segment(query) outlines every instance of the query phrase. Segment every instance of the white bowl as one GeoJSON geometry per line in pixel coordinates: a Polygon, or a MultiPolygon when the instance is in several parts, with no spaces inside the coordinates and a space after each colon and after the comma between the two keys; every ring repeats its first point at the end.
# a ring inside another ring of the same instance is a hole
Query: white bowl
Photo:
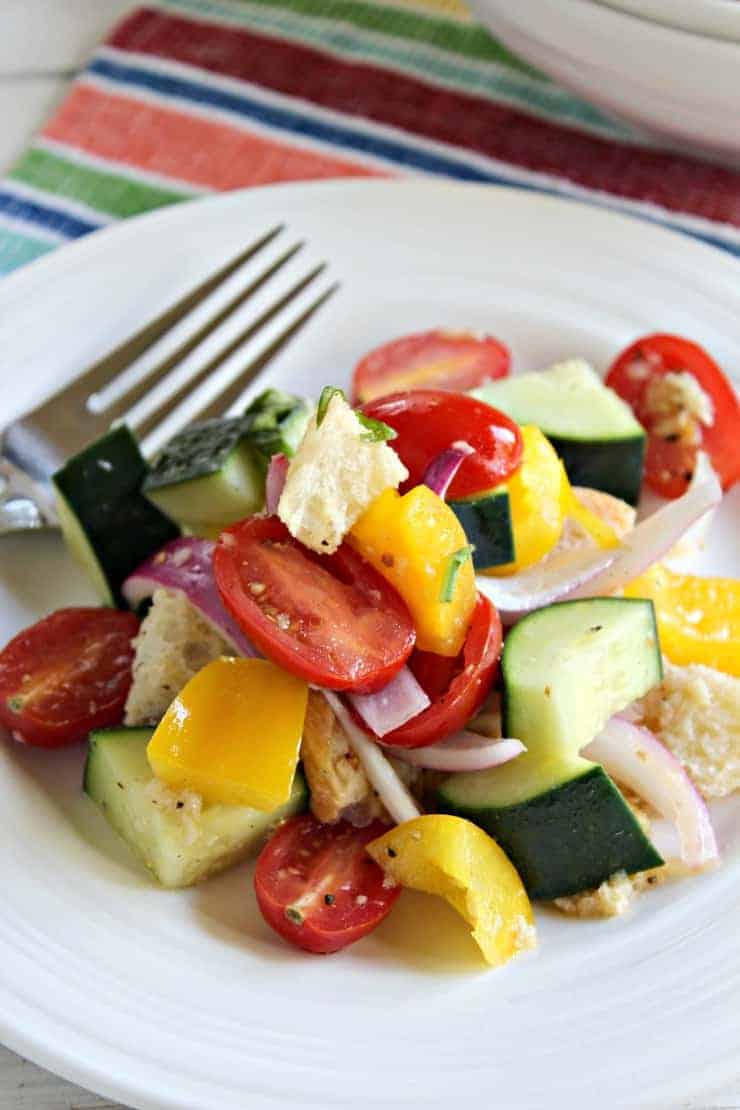
{"type": "Polygon", "coordinates": [[[653,21],[675,29],[687,30],[701,35],[740,42],[740,3],[736,0],[591,0],[605,6],[624,11],[644,19],[653,21]]]}
{"type": "Polygon", "coordinates": [[[469,0],[473,11],[513,52],[604,111],[643,128],[665,143],[740,164],[740,43],[719,40],[662,26],[587,0],[469,0]]]}

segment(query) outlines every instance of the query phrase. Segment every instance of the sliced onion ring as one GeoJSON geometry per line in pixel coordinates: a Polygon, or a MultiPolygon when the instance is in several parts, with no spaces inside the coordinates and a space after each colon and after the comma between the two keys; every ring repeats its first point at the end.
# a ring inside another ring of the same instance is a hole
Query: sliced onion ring
{"type": "Polygon", "coordinates": [[[215,544],[209,540],[197,537],[180,537],[171,541],[139,566],[123,583],[122,594],[130,606],[136,607],[160,588],[178,592],[184,595],[214,629],[221,634],[239,655],[253,658],[259,654],[224,607],[217,590],[212,567],[212,557],[215,544]]]}
{"type": "Polygon", "coordinates": [[[422,484],[427,486],[442,499],[444,500],[451,484],[465,458],[475,453],[475,449],[465,441],[456,441],[448,448],[435,457],[428,466],[422,478],[422,484]]]}
{"type": "Polygon", "coordinates": [[[635,579],[672,549],[694,524],[722,501],[722,488],[713,471],[704,481],[698,483],[679,498],[666,504],[638,525],[624,537],[613,562],[585,586],[580,586],[569,596],[580,597],[610,594],[635,579]]]}
{"type": "Polygon", "coordinates": [[[504,624],[511,625],[527,613],[559,600],[608,595],[636,578],[674,546],[690,527],[721,500],[721,488],[716,478],[711,477],[689,490],[681,497],[665,505],[639,524],[613,549],[594,551],[590,548],[574,552],[566,551],[549,557],[546,562],[505,578],[482,576],[477,577],[478,589],[494,603],[504,624]]]}
{"type": "Polygon", "coordinates": [[[281,452],[272,456],[268,466],[265,483],[265,508],[267,513],[271,515],[277,513],[279,503],[288,473],[289,461],[286,455],[281,452]]]}
{"type": "Polygon", "coordinates": [[[527,750],[518,739],[491,739],[467,730],[461,730],[438,743],[425,747],[412,749],[387,747],[386,751],[395,758],[408,764],[426,769],[453,773],[485,770],[509,762],[527,750]]]}
{"type": "Polygon", "coordinates": [[[357,713],[375,736],[382,737],[400,727],[417,716],[430,706],[430,699],[416,679],[409,667],[405,665],[383,689],[368,695],[349,694],[348,699],[357,713]]]}
{"type": "Polygon", "coordinates": [[[697,869],[719,859],[718,849],[707,806],[679,760],[647,729],[616,715],[607,724],[603,731],[581,751],[584,756],[603,765],[606,771],[621,784],[627,786],[652,806],[661,816],[675,824],[679,836],[681,860],[690,868],[697,869]]]}
{"type": "Polygon", "coordinates": [[[353,719],[349,711],[335,692],[323,689],[322,693],[343,729],[352,748],[362,764],[370,782],[375,789],[391,817],[399,824],[420,816],[420,811],[406,787],[378,745],[366,735],[362,729],[353,719]]]}

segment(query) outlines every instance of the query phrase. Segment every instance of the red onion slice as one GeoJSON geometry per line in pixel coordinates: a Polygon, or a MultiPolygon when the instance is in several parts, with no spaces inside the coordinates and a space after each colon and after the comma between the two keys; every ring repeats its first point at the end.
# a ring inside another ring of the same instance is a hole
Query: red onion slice
{"type": "Polygon", "coordinates": [[[406,665],[382,690],[368,695],[349,694],[348,699],[363,721],[375,736],[382,737],[402,726],[428,708],[432,702],[406,665]]]}
{"type": "Polygon", "coordinates": [[[478,589],[494,603],[504,624],[511,625],[527,613],[559,600],[608,595],[636,578],[668,552],[696,521],[721,501],[722,491],[716,476],[710,476],[679,498],[665,505],[635,527],[616,548],[594,551],[590,548],[573,553],[568,551],[550,556],[545,562],[506,578],[482,576],[477,577],[478,589]]]}
{"type": "Polygon", "coordinates": [[[288,473],[289,461],[285,454],[280,453],[272,456],[267,470],[265,488],[265,503],[266,512],[271,515],[277,513],[279,503],[288,473]]]}
{"type": "Polygon", "coordinates": [[[572,597],[598,596],[612,593],[640,575],[674,547],[690,528],[722,500],[722,489],[716,474],[712,473],[703,481],[698,483],[679,498],[666,504],[637,526],[624,537],[619,547],[615,549],[616,557],[603,572],[571,593],[572,597]]]}
{"type": "Polygon", "coordinates": [[[344,731],[351,746],[361,762],[369,780],[381,799],[391,817],[399,824],[419,816],[420,812],[409,792],[386,757],[376,743],[367,736],[362,729],[353,719],[348,709],[334,692],[321,689],[323,694],[344,731]]]}
{"type": "Polygon", "coordinates": [[[448,448],[437,456],[428,466],[422,478],[422,483],[429,487],[435,493],[444,500],[450,485],[465,458],[475,453],[475,449],[465,441],[456,441],[448,448]]]}
{"type": "Polygon", "coordinates": [[[518,739],[490,739],[468,730],[461,730],[436,744],[421,748],[409,749],[390,747],[385,748],[393,757],[409,764],[426,769],[453,773],[460,772],[481,771],[507,763],[527,750],[518,739]]]}
{"type": "Polygon", "coordinates": [[[528,613],[564,598],[580,587],[586,586],[609,567],[617,555],[619,548],[595,551],[587,548],[576,552],[566,551],[549,556],[547,560],[511,576],[499,578],[487,576],[478,576],[476,582],[478,590],[492,601],[505,625],[511,625],[528,613]]]}
{"type": "Polygon", "coordinates": [[[162,588],[182,593],[216,631],[220,633],[240,656],[254,657],[259,654],[224,607],[215,584],[212,566],[212,557],[215,544],[209,540],[197,537],[179,537],[166,545],[143,563],[123,582],[122,593],[129,605],[135,607],[147,598],[151,597],[156,589],[162,588]]]}
{"type": "Polygon", "coordinates": [[[699,868],[720,858],[707,806],[680,762],[649,730],[616,715],[607,724],[603,731],[583,749],[582,755],[603,765],[607,772],[620,783],[628,787],[646,801],[662,816],[675,824],[679,835],[681,860],[690,868],[699,868]]]}

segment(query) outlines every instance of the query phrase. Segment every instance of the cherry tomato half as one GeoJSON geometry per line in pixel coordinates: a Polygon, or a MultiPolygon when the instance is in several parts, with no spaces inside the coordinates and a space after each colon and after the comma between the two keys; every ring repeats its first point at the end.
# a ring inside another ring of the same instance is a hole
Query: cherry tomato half
{"type": "Polygon", "coordinates": [[[376,928],[388,914],[401,890],[399,886],[385,886],[383,871],[364,850],[369,842],[387,831],[387,827],[377,820],[362,830],[343,822],[333,825],[322,825],[309,813],[288,820],[280,826],[260,854],[256,868],[254,884],[259,907],[267,923],[287,941],[310,952],[328,954],[352,944],[376,928]]]}
{"type": "Polygon", "coordinates": [[[120,723],[131,682],[134,651],[131,642],[138,630],[139,622],[135,614],[102,608],[68,608],[59,610],[18,634],[0,654],[0,720],[16,738],[35,746],[55,748],[85,739],[91,730],[120,723]]]}
{"type": "Polygon", "coordinates": [[[708,453],[725,489],[740,479],[740,403],[732,385],[708,353],[697,344],[674,335],[656,334],[641,338],[632,344],[614,360],[605,382],[629,403],[648,433],[645,472],[646,481],[657,492],[667,497],[676,497],[685,492],[695,467],[697,451],[701,448],[708,453]],[[713,409],[713,423],[709,426],[694,421],[695,442],[691,442],[692,436],[660,436],[652,430],[658,418],[648,405],[650,383],[669,372],[691,374],[711,400],[713,409]]]}
{"type": "Polygon", "coordinates": [[[383,745],[412,748],[430,745],[463,728],[482,706],[496,677],[502,644],[502,626],[496,609],[488,599],[479,594],[471,625],[461,654],[457,660],[445,660],[441,666],[435,661],[440,658],[425,652],[416,652],[412,655],[409,666],[433,703],[427,709],[404,725],[383,737],[383,745]],[[449,677],[448,684],[439,688],[446,670],[449,677]],[[449,669],[452,662],[454,669],[449,669]]]}
{"type": "Polygon", "coordinates": [[[522,440],[520,428],[508,417],[484,403],[464,394],[427,389],[388,395],[363,405],[366,414],[391,426],[398,434],[391,444],[409,471],[409,478],[402,491],[420,484],[430,462],[456,441],[466,441],[476,452],[464,460],[450,486],[446,499],[451,500],[493,488],[511,475],[520,464],[522,453],[522,440]]]}
{"type": "Polygon", "coordinates": [[[364,356],[356,366],[353,377],[353,398],[356,405],[393,392],[431,387],[462,391],[471,389],[485,381],[507,376],[510,365],[510,353],[504,345],[492,337],[464,331],[434,330],[402,337],[374,349],[364,356]]]}
{"type": "Polygon", "coordinates": [[[224,531],[214,553],[214,576],[224,604],[253,643],[272,661],[311,683],[333,689],[372,692],[384,686],[404,665],[413,648],[416,634],[408,609],[390,584],[346,544],[331,556],[318,556],[296,541],[277,517],[252,517],[224,531]]]}

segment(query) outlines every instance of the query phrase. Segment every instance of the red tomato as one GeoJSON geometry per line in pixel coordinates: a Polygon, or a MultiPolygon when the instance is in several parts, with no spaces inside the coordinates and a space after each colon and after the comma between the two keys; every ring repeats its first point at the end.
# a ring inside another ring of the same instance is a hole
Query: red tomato
{"type": "Polygon", "coordinates": [[[354,404],[370,401],[390,392],[430,387],[462,391],[473,388],[484,381],[507,376],[510,365],[510,354],[507,348],[494,338],[463,331],[434,330],[398,338],[371,351],[357,364],[353,377],[354,404]]]}
{"type": "Polygon", "coordinates": [[[466,442],[476,451],[463,461],[448,491],[447,499],[452,500],[493,488],[512,474],[520,464],[522,452],[522,439],[520,429],[511,419],[484,403],[464,394],[426,389],[388,395],[364,405],[363,410],[367,415],[384,422],[396,430],[397,436],[392,445],[409,471],[410,477],[403,489],[408,489],[421,483],[428,464],[457,440],[466,442]]]}
{"type": "Polygon", "coordinates": [[[271,660],[309,682],[332,689],[371,692],[383,687],[404,665],[413,648],[416,633],[407,607],[389,583],[346,544],[331,556],[318,556],[296,541],[277,517],[251,517],[222,533],[214,554],[214,574],[224,604],[253,643],[271,660]]]}
{"type": "Polygon", "coordinates": [[[360,939],[380,924],[390,911],[401,890],[399,886],[385,886],[383,871],[364,850],[369,842],[388,830],[379,820],[360,830],[344,822],[333,825],[321,825],[311,814],[307,813],[287,821],[279,827],[259,856],[254,881],[258,904],[267,923],[286,940],[310,952],[324,954],[334,952],[360,939]]]}
{"type": "Polygon", "coordinates": [[[410,668],[433,702],[427,709],[404,725],[383,737],[383,744],[397,747],[414,748],[433,744],[465,726],[480,708],[487,697],[497,673],[502,643],[502,627],[497,611],[488,599],[479,594],[471,625],[459,660],[445,660],[446,665],[456,664],[447,686],[440,690],[440,679],[444,672],[435,662],[435,657],[429,653],[416,652],[410,659],[410,668]]]}
{"type": "Polygon", "coordinates": [[[608,372],[606,383],[629,403],[648,433],[648,441],[645,465],[646,482],[657,492],[667,497],[676,497],[685,492],[695,467],[697,451],[701,448],[708,453],[725,489],[740,479],[740,403],[733,387],[714,360],[698,345],[678,336],[655,334],[637,340],[618,356],[608,372]],[[648,389],[652,381],[670,372],[689,372],[712,401],[714,419],[711,427],[693,420],[686,435],[665,437],[652,432],[658,416],[648,406],[648,389]]]}
{"type": "Polygon", "coordinates": [[[16,738],[38,747],[55,748],[85,739],[91,730],[120,723],[131,682],[131,670],[134,654],[131,641],[138,631],[139,621],[134,614],[111,609],[93,608],[69,608],[59,610],[17,635],[0,654],[0,720],[16,738]]]}

